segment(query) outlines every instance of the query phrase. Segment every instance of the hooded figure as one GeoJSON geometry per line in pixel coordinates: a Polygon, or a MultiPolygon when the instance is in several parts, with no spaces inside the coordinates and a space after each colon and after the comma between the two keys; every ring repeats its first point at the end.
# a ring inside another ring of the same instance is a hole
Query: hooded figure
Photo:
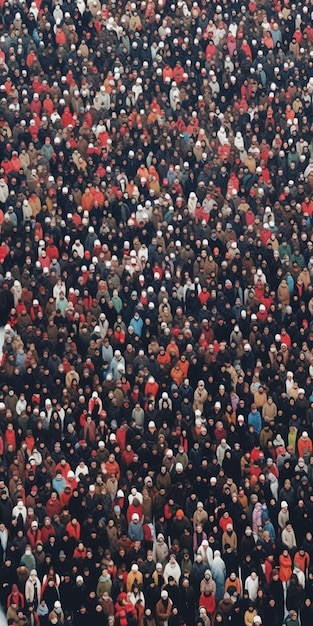
{"type": "Polygon", "coordinates": [[[131,540],[134,541],[143,541],[144,537],[143,528],[142,524],[139,519],[139,515],[135,512],[132,516],[132,520],[129,525],[128,530],[128,534],[131,540]]]}
{"type": "Polygon", "coordinates": [[[154,544],[153,551],[153,558],[155,562],[159,562],[163,565],[167,560],[169,552],[168,546],[166,542],[165,543],[164,535],[160,532],[157,536],[157,540],[154,544]]]}
{"type": "Polygon", "coordinates": [[[197,197],[195,193],[196,192],[191,192],[188,199],[188,208],[189,214],[193,217],[195,217],[195,215],[197,204],[197,197]]]}
{"type": "Polygon", "coordinates": [[[164,569],[164,580],[167,585],[169,576],[172,576],[175,580],[178,586],[181,575],[181,569],[179,565],[176,560],[175,554],[171,554],[169,560],[164,569]]]}
{"type": "Polygon", "coordinates": [[[293,573],[290,578],[290,582],[289,586],[287,590],[286,599],[286,607],[288,611],[295,610],[297,614],[303,602],[305,596],[303,588],[299,582],[297,575],[293,573]]]}
{"type": "Polygon", "coordinates": [[[205,595],[208,591],[209,592],[215,596],[216,592],[216,584],[212,578],[211,573],[211,572],[208,568],[205,572],[204,578],[202,580],[200,584],[200,593],[204,593],[205,595]]]}
{"type": "Polygon", "coordinates": [[[197,554],[201,554],[203,562],[207,564],[210,569],[213,559],[213,551],[211,547],[210,548],[209,543],[207,539],[203,539],[203,540],[200,546],[197,551],[197,554]]]}
{"type": "Polygon", "coordinates": [[[260,502],[256,502],[252,515],[252,522],[253,532],[256,538],[257,537],[258,537],[259,530],[262,525],[262,505],[260,502]]]}
{"type": "Polygon", "coordinates": [[[222,599],[224,595],[224,591],[226,576],[226,567],[219,550],[214,550],[214,556],[211,568],[212,577],[216,585],[216,595],[215,593],[216,602],[218,602],[222,599]]]}
{"type": "Polygon", "coordinates": [[[101,339],[103,339],[106,337],[108,330],[109,327],[109,323],[106,317],[105,313],[101,313],[98,320],[98,327],[99,325],[101,339]]]}
{"type": "Polygon", "coordinates": [[[294,574],[296,575],[298,579],[298,583],[302,586],[303,590],[305,587],[305,575],[303,571],[301,570],[299,565],[295,559],[293,573],[294,574]]]}
{"type": "Polygon", "coordinates": [[[257,593],[259,585],[259,579],[255,570],[252,570],[250,575],[246,578],[244,586],[244,590],[248,591],[249,598],[254,602],[257,596],[257,593]]]}
{"type": "Polygon", "coordinates": [[[16,604],[18,607],[23,608],[24,606],[24,598],[23,594],[19,592],[17,584],[13,584],[12,587],[11,592],[8,597],[7,601],[7,605],[9,608],[12,604],[16,604]]]}

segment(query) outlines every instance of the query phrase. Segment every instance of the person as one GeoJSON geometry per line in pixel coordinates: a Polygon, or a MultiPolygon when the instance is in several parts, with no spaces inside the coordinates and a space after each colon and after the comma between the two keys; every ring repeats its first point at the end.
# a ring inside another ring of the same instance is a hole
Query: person
{"type": "Polygon", "coordinates": [[[172,602],[168,596],[168,592],[164,589],[161,593],[161,597],[157,604],[155,608],[156,614],[156,619],[159,626],[164,626],[167,622],[171,613],[172,607],[172,602]]]}
{"type": "Polygon", "coordinates": [[[257,596],[257,592],[259,585],[259,581],[257,573],[255,570],[252,570],[251,573],[246,579],[244,584],[244,588],[247,590],[249,597],[253,601],[255,601],[257,596]]]}
{"type": "Polygon", "coordinates": [[[290,578],[290,583],[287,590],[286,599],[286,607],[288,611],[295,610],[297,614],[303,602],[304,598],[304,590],[301,584],[299,583],[297,575],[293,573],[290,578]]]}
{"type": "Polygon", "coordinates": [[[293,609],[291,610],[290,610],[288,615],[287,616],[285,621],[286,625],[290,626],[291,624],[296,626],[299,624],[299,620],[297,615],[297,611],[293,609]]]}
{"type": "Polygon", "coordinates": [[[252,602],[250,602],[252,601],[248,602],[248,605],[243,617],[245,626],[250,626],[254,624],[254,620],[257,616],[257,612],[252,602]]]}

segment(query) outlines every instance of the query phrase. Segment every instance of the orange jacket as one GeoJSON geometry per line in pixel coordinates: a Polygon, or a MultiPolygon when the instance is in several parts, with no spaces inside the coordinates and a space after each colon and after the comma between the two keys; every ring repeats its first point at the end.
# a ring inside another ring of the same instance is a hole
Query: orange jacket
{"type": "Polygon", "coordinates": [[[166,78],[170,78],[172,81],[173,77],[173,72],[172,68],[168,65],[166,65],[163,70],[163,80],[165,83],[166,79],[166,78]]]}
{"type": "Polygon", "coordinates": [[[85,193],[84,193],[82,197],[82,206],[83,210],[87,210],[89,212],[92,208],[94,203],[94,199],[92,194],[90,192],[89,194],[85,193]]]}
{"type": "Polygon", "coordinates": [[[148,381],[145,386],[145,395],[148,396],[152,395],[155,399],[159,388],[159,386],[157,382],[153,382],[153,383],[148,381]]]}
{"type": "Polygon", "coordinates": [[[183,78],[184,70],[182,66],[176,66],[173,71],[173,78],[175,82],[179,85],[182,82],[183,78]]]}
{"type": "Polygon", "coordinates": [[[105,464],[105,468],[107,472],[108,475],[112,474],[116,474],[115,475],[118,481],[120,478],[120,468],[117,462],[116,461],[112,462],[108,461],[105,464]]]}
{"type": "Polygon", "coordinates": [[[279,572],[279,577],[282,582],[288,582],[292,573],[292,561],[290,555],[284,556],[282,553],[279,558],[280,571],[279,572]]]}
{"type": "Polygon", "coordinates": [[[182,383],[185,377],[183,372],[181,368],[179,366],[177,369],[176,364],[171,370],[170,375],[172,379],[176,384],[179,387],[182,383]]]}
{"type": "Polygon", "coordinates": [[[313,447],[312,440],[308,437],[305,439],[301,436],[298,441],[298,455],[301,457],[307,456],[311,456],[313,451],[313,447]]]}

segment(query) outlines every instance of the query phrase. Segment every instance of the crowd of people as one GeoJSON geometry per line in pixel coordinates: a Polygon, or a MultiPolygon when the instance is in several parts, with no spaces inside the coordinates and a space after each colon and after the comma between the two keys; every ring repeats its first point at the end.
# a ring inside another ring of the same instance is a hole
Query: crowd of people
{"type": "Polygon", "coordinates": [[[16,626],[190,626],[311,626],[313,619],[313,237],[313,6],[311,0],[219,0],[1,0],[0,31],[0,322],[5,328],[0,374],[0,597],[4,623],[16,626]]]}

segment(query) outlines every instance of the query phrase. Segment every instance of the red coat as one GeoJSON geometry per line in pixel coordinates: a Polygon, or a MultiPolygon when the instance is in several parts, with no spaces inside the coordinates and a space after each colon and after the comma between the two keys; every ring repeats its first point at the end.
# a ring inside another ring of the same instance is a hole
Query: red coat
{"type": "Polygon", "coordinates": [[[292,574],[292,560],[289,554],[285,557],[282,553],[279,558],[279,567],[280,565],[279,573],[279,577],[282,582],[289,582],[291,574],[292,574]]]}
{"type": "Polygon", "coordinates": [[[59,514],[61,511],[61,504],[59,500],[58,499],[50,498],[47,503],[46,506],[47,515],[51,518],[52,518],[54,514],[59,514]]]}
{"type": "Polygon", "coordinates": [[[233,527],[233,521],[231,517],[230,516],[227,518],[221,517],[220,522],[219,520],[219,525],[223,531],[224,533],[226,530],[226,528],[228,524],[232,524],[233,527]]]}
{"type": "Polygon", "coordinates": [[[199,606],[203,606],[206,610],[210,617],[214,614],[216,606],[215,596],[211,594],[211,595],[208,596],[203,593],[200,595],[199,602],[199,606]]]}
{"type": "Polygon", "coordinates": [[[33,550],[34,549],[35,549],[37,542],[38,542],[42,541],[43,542],[41,533],[40,529],[38,529],[35,531],[30,528],[27,532],[27,539],[33,550]]]}
{"type": "Polygon", "coordinates": [[[123,428],[119,428],[116,432],[116,438],[117,442],[122,450],[125,450],[126,445],[126,441],[127,431],[123,428]]]}
{"type": "Polygon", "coordinates": [[[35,441],[33,436],[31,435],[26,435],[25,437],[25,441],[27,445],[27,448],[32,452],[33,449],[35,445],[35,441]]]}
{"type": "Polygon", "coordinates": [[[133,513],[137,513],[139,515],[139,519],[141,520],[143,515],[143,511],[142,506],[143,505],[135,506],[132,504],[128,506],[127,513],[127,518],[128,524],[131,522],[133,513]]]}
{"type": "Polygon", "coordinates": [[[44,526],[41,531],[42,542],[45,544],[49,539],[52,536],[56,537],[56,532],[54,526],[53,528],[52,524],[48,527],[44,526]]]}
{"type": "Polygon", "coordinates": [[[68,505],[70,499],[72,495],[72,490],[68,493],[64,490],[60,495],[60,502],[63,508],[68,505]]]}
{"type": "MultiPolygon", "coordinates": [[[[43,310],[41,306],[40,305],[38,306],[31,306],[30,311],[30,316],[33,322],[37,317],[39,312],[43,313],[43,310]]],[[[49,264],[50,266],[50,262],[49,260],[49,264]]]]}
{"type": "Polygon", "coordinates": [[[16,438],[14,429],[12,430],[10,430],[6,429],[5,434],[5,442],[7,446],[12,445],[14,450],[16,450],[16,438]]]}
{"type": "Polygon", "coordinates": [[[87,549],[85,548],[81,551],[76,547],[73,554],[73,558],[76,559],[85,559],[87,555],[87,549]]]}
{"type": "Polygon", "coordinates": [[[66,527],[66,531],[69,535],[69,537],[71,537],[77,540],[77,541],[80,539],[81,529],[79,522],[75,523],[77,524],[75,525],[71,522],[69,522],[66,527]]]}
{"type": "Polygon", "coordinates": [[[66,480],[67,480],[67,476],[69,471],[71,470],[71,466],[67,462],[64,466],[60,463],[59,462],[56,466],[56,471],[60,470],[63,478],[66,480]]]}
{"type": "Polygon", "coordinates": [[[16,584],[12,584],[12,590],[7,599],[7,607],[11,607],[12,603],[16,603],[19,607],[23,608],[25,603],[24,595],[20,592],[19,593],[18,588],[16,584]]]}
{"type": "Polygon", "coordinates": [[[144,392],[146,396],[153,396],[155,399],[156,397],[158,392],[159,386],[157,382],[155,380],[152,384],[148,381],[145,386],[145,392],[144,392]]]}

